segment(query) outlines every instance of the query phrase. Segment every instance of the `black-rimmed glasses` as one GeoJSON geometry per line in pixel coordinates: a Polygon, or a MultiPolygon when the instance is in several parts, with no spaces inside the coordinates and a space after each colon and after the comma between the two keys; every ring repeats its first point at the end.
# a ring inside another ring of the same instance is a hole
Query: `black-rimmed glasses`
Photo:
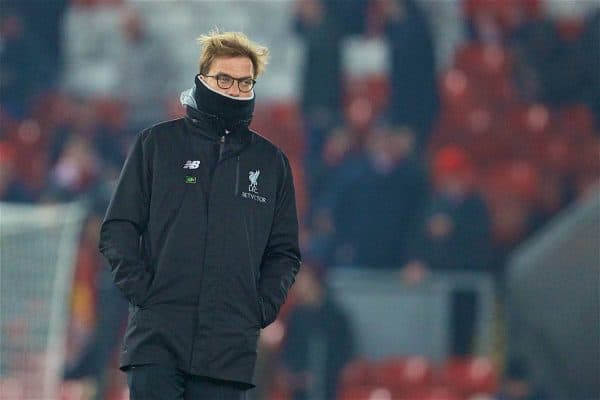
{"type": "Polygon", "coordinates": [[[253,88],[257,80],[250,78],[242,78],[240,79],[234,78],[226,74],[217,74],[215,75],[203,75],[203,76],[216,79],[217,86],[222,89],[230,89],[233,85],[234,81],[237,81],[238,87],[240,91],[245,93],[250,92],[253,88]]]}

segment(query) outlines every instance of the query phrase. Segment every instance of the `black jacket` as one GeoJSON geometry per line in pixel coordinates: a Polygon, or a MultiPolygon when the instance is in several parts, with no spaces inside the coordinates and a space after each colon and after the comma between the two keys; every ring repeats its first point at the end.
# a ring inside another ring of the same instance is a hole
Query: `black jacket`
{"type": "Polygon", "coordinates": [[[130,313],[120,363],[122,370],[133,364],[156,363],[172,365],[188,373],[243,383],[251,387],[260,330],[274,321],[299,268],[298,227],[292,174],[287,157],[270,142],[247,128],[248,120],[226,136],[219,119],[188,107],[186,117],[158,124],[140,133],[126,161],[101,229],[100,250],[110,262],[114,281],[130,301],[130,313]]]}

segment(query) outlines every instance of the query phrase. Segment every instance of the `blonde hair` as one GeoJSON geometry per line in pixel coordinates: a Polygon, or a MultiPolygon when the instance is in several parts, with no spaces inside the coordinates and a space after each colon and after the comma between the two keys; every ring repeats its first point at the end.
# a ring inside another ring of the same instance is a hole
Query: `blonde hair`
{"type": "Polygon", "coordinates": [[[255,78],[263,73],[268,62],[269,52],[268,48],[252,41],[243,33],[239,32],[225,32],[221,33],[216,29],[206,34],[200,36],[197,40],[202,47],[199,62],[199,74],[207,74],[211,65],[215,58],[220,57],[248,57],[251,61],[253,65],[254,75],[255,78]]]}

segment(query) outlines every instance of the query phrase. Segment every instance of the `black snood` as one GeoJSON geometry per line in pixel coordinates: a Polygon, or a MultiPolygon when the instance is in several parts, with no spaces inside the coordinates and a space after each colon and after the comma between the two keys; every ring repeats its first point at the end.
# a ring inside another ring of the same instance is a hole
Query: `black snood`
{"type": "Polygon", "coordinates": [[[232,131],[239,127],[239,125],[243,125],[247,126],[251,121],[255,103],[255,98],[240,100],[225,96],[207,87],[205,83],[201,82],[198,74],[195,78],[195,99],[198,110],[219,120],[224,129],[232,131]]]}

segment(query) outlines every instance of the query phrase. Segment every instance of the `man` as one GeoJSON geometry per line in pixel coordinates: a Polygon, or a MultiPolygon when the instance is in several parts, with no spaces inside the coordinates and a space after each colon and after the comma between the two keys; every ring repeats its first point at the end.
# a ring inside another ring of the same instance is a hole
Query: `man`
{"type": "Polygon", "coordinates": [[[294,287],[294,293],[297,305],[292,309],[288,318],[285,341],[282,350],[282,361],[286,385],[291,391],[290,399],[299,400],[322,399],[338,399],[339,375],[343,368],[355,355],[354,334],[350,320],[332,295],[326,281],[324,268],[316,263],[305,260],[294,287]]]}
{"type": "Polygon", "coordinates": [[[130,301],[130,313],[120,361],[121,369],[127,372],[131,398],[135,400],[168,399],[243,399],[247,389],[251,388],[260,330],[274,321],[299,268],[298,226],[292,175],[288,159],[278,148],[248,128],[252,115],[255,99],[253,88],[267,61],[268,49],[252,42],[242,33],[217,33],[201,36],[202,52],[194,87],[182,93],[181,100],[187,111],[185,117],[157,124],[140,133],[126,161],[101,229],[100,250],[110,262],[114,281],[130,301]]]}
{"type": "Polygon", "coordinates": [[[170,54],[164,39],[149,28],[147,23],[137,9],[133,7],[122,10],[120,29],[118,65],[119,75],[119,84],[118,91],[120,98],[124,100],[127,108],[127,124],[134,133],[154,123],[157,118],[161,119],[166,115],[165,102],[172,93],[174,81],[173,77],[175,68],[170,57],[165,55],[170,54]]]}
{"type": "Polygon", "coordinates": [[[439,103],[435,65],[434,43],[429,22],[419,3],[413,0],[385,0],[380,2],[383,9],[384,33],[389,44],[390,64],[390,100],[389,115],[390,121],[393,125],[410,127],[415,133],[415,150],[420,154],[424,149],[439,108],[439,103]]]}
{"type": "MultiPolygon", "coordinates": [[[[434,155],[432,165],[432,175],[433,191],[423,202],[424,206],[408,239],[406,263],[401,273],[405,283],[416,284],[422,282],[431,271],[459,272],[457,271],[488,272],[492,256],[492,245],[490,229],[490,216],[485,201],[475,188],[475,174],[476,166],[464,149],[455,145],[446,145],[434,155]]],[[[450,333],[449,342],[450,355],[459,357],[472,354],[477,324],[480,314],[478,310],[480,301],[477,292],[467,288],[453,288],[450,295],[449,324],[450,333]]]]}

